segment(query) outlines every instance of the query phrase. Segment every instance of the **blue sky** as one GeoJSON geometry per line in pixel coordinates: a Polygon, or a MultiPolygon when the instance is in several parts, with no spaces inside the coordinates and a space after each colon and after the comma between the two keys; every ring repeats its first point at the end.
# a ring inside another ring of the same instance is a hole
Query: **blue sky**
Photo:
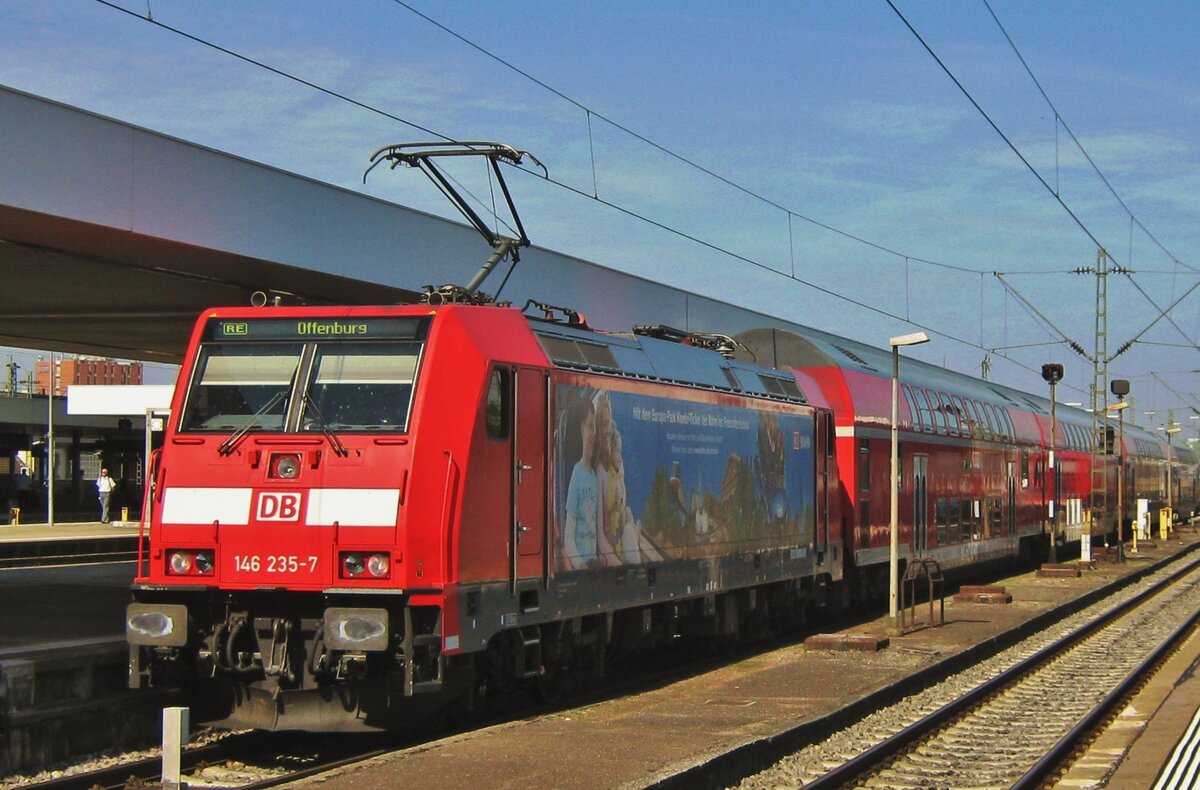
{"type": "MultiPolygon", "coordinates": [[[[988,349],[991,357],[991,379],[1041,392],[1040,364],[1058,360],[1068,368],[1062,401],[1082,401],[1092,377],[1088,361],[1057,342],[1058,331],[1093,352],[1095,278],[1066,272],[1096,264],[1096,241],[1134,275],[1109,277],[1109,351],[1134,338],[1200,279],[1200,116],[1200,64],[1194,50],[1200,3],[988,1],[1046,93],[1118,196],[1079,152],[982,2],[892,2],[1033,168],[1035,176],[960,91],[887,2],[455,2],[353,0],[337,3],[122,1],[116,4],[451,138],[499,140],[533,152],[568,189],[526,175],[509,178],[534,243],[880,346],[917,325],[939,335],[912,355],[975,375],[988,349]],[[996,271],[1059,331],[1048,329],[992,274],[996,271]],[[554,92],[456,38],[420,14],[507,61],[554,92]],[[592,195],[680,232],[669,233],[586,197],[592,195]],[[683,162],[681,157],[719,175],[734,187],[683,162]],[[668,150],[650,146],[608,120],[668,150]]],[[[367,155],[384,143],[428,139],[429,134],[270,73],[93,0],[10,0],[0,7],[0,83],[231,153],[441,215],[451,211],[422,179],[379,173],[360,183],[367,155]]],[[[1200,288],[1111,363],[1112,376],[1131,378],[1137,411],[1199,408],[1200,288]]]]}

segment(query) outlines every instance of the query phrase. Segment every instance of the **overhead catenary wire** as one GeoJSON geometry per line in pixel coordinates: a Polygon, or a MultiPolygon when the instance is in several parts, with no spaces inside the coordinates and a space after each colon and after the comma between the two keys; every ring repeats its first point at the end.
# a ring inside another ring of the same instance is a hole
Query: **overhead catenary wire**
{"type": "Polygon", "coordinates": [[[1127,279],[1158,312],[1158,316],[1134,338],[1126,343],[1121,350],[1123,350],[1133,343],[1138,341],[1146,332],[1164,318],[1178,331],[1181,336],[1191,344],[1191,348],[1200,351],[1200,347],[1168,313],[1173,309],[1200,286],[1200,280],[1179,297],[1166,309],[1159,306],[1154,300],[1129,273],[1124,273],[1127,279]]]}
{"type": "Polygon", "coordinates": [[[1135,215],[1100,169],[1068,124],[1050,98],[987,0],[981,0],[1028,75],[1054,114],[1056,122],[1066,131],[1080,152],[1111,194],[1130,218],[1131,226],[1131,234],[1129,258],[1132,262],[1132,225],[1136,224],[1159,249],[1178,265],[1196,272],[1200,270],[1182,261],[1163,244],[1135,215]]]}
{"type": "Polygon", "coordinates": [[[750,188],[691,159],[613,119],[541,80],[402,0],[391,1],[492,60],[528,80],[586,113],[588,120],[590,146],[591,118],[595,117],[633,138],[686,165],[764,204],[842,237],[870,247],[898,258],[931,266],[968,273],[979,273],[980,270],[932,260],[905,253],[833,226],[788,207],[750,188]]]}
{"type": "MultiPolygon", "coordinates": [[[[588,193],[562,181],[518,167],[517,169],[636,219],[727,256],[806,286],[825,294],[886,317],[898,320],[971,347],[983,349],[976,343],[910,320],[802,279],[780,272],[771,266],[699,238],[605,199],[588,193]]],[[[329,96],[398,122],[448,142],[457,142],[453,137],[302,78],[170,25],[132,12],[108,0],[95,0],[100,4],[222,53],[329,96]]],[[[785,208],[742,187],[711,171],[704,170],[712,176],[765,201],[800,219],[885,252],[914,261],[975,274],[980,271],[931,261],[914,256],[908,256],[785,208]]],[[[590,113],[676,158],[698,167],[703,168],[597,113],[590,113]]],[[[500,62],[505,62],[430,18],[431,23],[500,62]]],[[[586,108],[537,79],[506,63],[511,68],[577,106],[586,108]]],[[[394,1],[423,17],[427,17],[399,0],[394,1]]]]}
{"type": "Polygon", "coordinates": [[[898,8],[892,0],[884,0],[935,62],[986,122],[1041,185],[1053,196],[1055,200],[1092,243],[1097,248],[1105,248],[1088,227],[1063,199],[1056,189],[1052,187],[1030,162],[1010,138],[997,124],[972,95],[898,8]]]}
{"type": "MultiPolygon", "coordinates": [[[[618,129],[680,161],[698,169],[716,179],[788,214],[835,234],[908,261],[966,273],[985,274],[979,270],[940,262],[902,253],[884,245],[845,231],[783,206],[715,172],[696,163],[596,112],[536,79],[398,0],[392,0],[452,35],[525,76],[559,96],[618,129]]],[[[886,317],[908,323],[969,347],[987,350],[983,345],[910,320],[799,278],[780,272],[773,267],[705,241],[638,213],[559,181],[546,177],[546,181],[666,231],[777,275],[787,278],[825,294],[886,317]]],[[[140,20],[319,92],[449,142],[456,142],[454,138],[400,116],[320,85],[149,17],[134,13],[108,0],[96,0],[102,5],[140,20]]],[[[1002,355],[1018,366],[1034,373],[1034,368],[1002,355]]],[[[598,191],[594,180],[594,191],[598,191]]]]}
{"type": "Polygon", "coordinates": [[[995,277],[1012,296],[1033,316],[1060,339],[1062,343],[1083,356],[1088,357],[1082,345],[1068,336],[1061,330],[1006,281],[1002,273],[994,272],[995,277]]]}

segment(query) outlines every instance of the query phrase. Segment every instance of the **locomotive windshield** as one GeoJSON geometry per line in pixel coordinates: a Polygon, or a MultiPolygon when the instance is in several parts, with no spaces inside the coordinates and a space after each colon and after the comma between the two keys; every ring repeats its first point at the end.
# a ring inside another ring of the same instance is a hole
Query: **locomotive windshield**
{"type": "Polygon", "coordinates": [[[265,431],[270,432],[374,431],[403,432],[406,428],[427,323],[401,319],[369,319],[359,322],[277,321],[216,321],[209,326],[194,369],[179,428],[183,432],[265,431]]]}
{"type": "Polygon", "coordinates": [[[291,392],[303,348],[300,344],[206,344],[198,361],[196,372],[181,427],[185,431],[209,430],[228,431],[244,427],[281,431],[291,398],[291,392]]]}
{"type": "Polygon", "coordinates": [[[406,425],[420,346],[415,343],[347,344],[321,344],[318,348],[312,376],[307,392],[308,402],[316,407],[304,416],[300,430],[311,431],[326,428],[333,431],[354,430],[378,430],[403,431],[406,425]],[[320,417],[313,421],[313,412],[320,417]]]}

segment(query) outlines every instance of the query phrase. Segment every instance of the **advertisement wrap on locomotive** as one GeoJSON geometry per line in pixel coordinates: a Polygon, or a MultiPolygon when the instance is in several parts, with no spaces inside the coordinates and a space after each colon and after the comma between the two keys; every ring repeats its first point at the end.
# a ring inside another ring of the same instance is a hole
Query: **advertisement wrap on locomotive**
{"type": "Polygon", "coordinates": [[[558,570],[715,556],[737,548],[768,548],[775,544],[809,546],[813,532],[814,471],[812,461],[813,418],[806,414],[787,414],[707,403],[686,403],[605,388],[591,388],[562,384],[555,387],[556,525],[565,547],[556,558],[558,570]],[[580,533],[597,551],[582,553],[580,533]]]}

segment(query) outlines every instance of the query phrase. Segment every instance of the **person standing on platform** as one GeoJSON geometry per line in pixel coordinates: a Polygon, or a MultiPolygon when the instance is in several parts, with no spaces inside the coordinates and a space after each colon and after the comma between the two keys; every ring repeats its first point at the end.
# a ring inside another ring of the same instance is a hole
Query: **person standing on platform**
{"type": "Polygon", "coordinates": [[[100,477],[96,480],[96,484],[101,512],[101,523],[109,523],[110,519],[110,502],[112,494],[116,486],[116,482],[109,475],[108,468],[101,468],[100,477]]]}
{"type": "Polygon", "coordinates": [[[16,480],[17,503],[17,507],[24,509],[28,507],[32,486],[32,482],[27,468],[23,466],[16,480]]]}

